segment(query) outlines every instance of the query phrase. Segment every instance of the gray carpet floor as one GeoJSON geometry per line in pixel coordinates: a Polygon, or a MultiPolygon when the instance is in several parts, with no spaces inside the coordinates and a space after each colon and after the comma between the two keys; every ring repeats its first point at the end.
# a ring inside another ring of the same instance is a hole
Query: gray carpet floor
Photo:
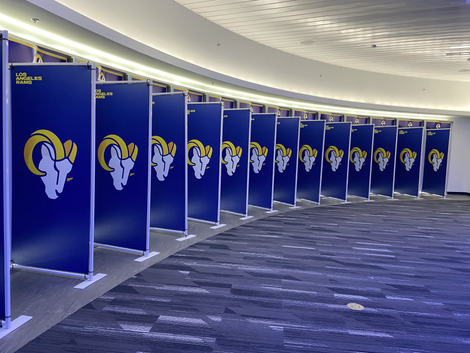
{"type": "Polygon", "coordinates": [[[418,200],[361,203],[322,207],[279,214],[238,227],[212,237],[183,250],[129,279],[76,312],[19,350],[20,353],[110,352],[316,352],[470,352],[470,201],[418,200]],[[347,306],[353,302],[362,305],[364,310],[352,310],[347,306]]]}

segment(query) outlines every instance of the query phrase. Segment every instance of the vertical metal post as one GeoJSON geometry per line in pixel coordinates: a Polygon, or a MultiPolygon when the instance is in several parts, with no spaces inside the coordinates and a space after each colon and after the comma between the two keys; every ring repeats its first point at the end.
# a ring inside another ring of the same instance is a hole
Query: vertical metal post
{"type": "Polygon", "coordinates": [[[89,63],[88,67],[91,72],[92,70],[91,77],[92,94],[91,97],[91,173],[90,177],[91,179],[90,202],[90,228],[89,232],[90,234],[89,253],[88,280],[93,281],[94,254],[94,247],[95,203],[95,155],[96,123],[96,76],[95,72],[96,68],[94,63],[89,63]]]}
{"type": "Polygon", "coordinates": [[[11,324],[11,303],[10,282],[11,242],[11,162],[11,122],[10,99],[10,73],[8,69],[8,63],[9,59],[8,52],[8,31],[3,31],[1,40],[2,50],[2,81],[2,107],[3,149],[3,204],[4,212],[3,217],[4,227],[3,231],[4,241],[4,252],[5,304],[5,328],[10,330],[11,324]]]}

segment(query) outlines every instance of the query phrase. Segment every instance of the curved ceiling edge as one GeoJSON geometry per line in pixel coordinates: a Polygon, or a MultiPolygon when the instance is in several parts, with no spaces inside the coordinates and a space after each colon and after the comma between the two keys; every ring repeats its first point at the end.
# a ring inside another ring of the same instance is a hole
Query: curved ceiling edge
{"type": "MultiPolygon", "coordinates": [[[[270,65],[263,65],[252,61],[249,65],[237,64],[248,68],[250,72],[234,76],[229,75],[180,59],[144,44],[96,22],[53,0],[27,0],[27,1],[64,19],[108,39],[137,51],[145,55],[179,68],[219,81],[272,95],[281,96],[312,102],[365,109],[389,110],[416,113],[439,114],[468,115],[469,106],[467,102],[470,84],[466,83],[401,77],[344,68],[301,58],[260,45],[227,31],[231,37],[238,36],[233,50],[240,50],[237,46],[245,44],[239,42],[249,41],[251,49],[255,43],[259,57],[275,56],[270,65]],[[272,78],[272,70],[278,73],[272,78]]],[[[198,17],[197,21],[205,21],[208,26],[217,26],[210,22],[182,7],[187,12],[186,16],[198,17]]],[[[225,61],[218,59],[232,66],[238,61],[230,57],[225,61]]],[[[166,31],[165,35],[171,35],[172,31],[166,31]]],[[[191,27],[187,29],[188,33],[192,33],[191,27]]],[[[169,1],[174,6],[181,5],[169,1]]]]}

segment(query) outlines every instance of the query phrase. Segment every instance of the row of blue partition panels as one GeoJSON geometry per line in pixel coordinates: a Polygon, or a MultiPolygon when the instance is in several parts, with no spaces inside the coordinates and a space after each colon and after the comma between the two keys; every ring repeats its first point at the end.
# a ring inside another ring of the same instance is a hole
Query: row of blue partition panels
{"type": "Polygon", "coordinates": [[[9,318],[8,300],[10,261],[19,265],[92,276],[93,244],[97,243],[146,252],[149,248],[149,228],[158,228],[186,233],[188,218],[219,224],[220,209],[247,216],[249,205],[272,210],[273,200],[294,205],[299,198],[319,203],[320,195],[345,200],[349,194],[368,199],[371,192],[391,197],[398,192],[417,196],[420,190],[445,196],[450,131],[415,128],[379,127],[320,121],[301,121],[297,118],[279,118],[274,114],[252,114],[249,109],[224,110],[221,103],[188,103],[184,93],[152,95],[150,83],[141,82],[113,82],[95,83],[94,66],[78,64],[17,64],[2,72],[3,92],[2,109],[4,116],[2,140],[4,174],[4,224],[6,224],[2,300],[7,302],[2,318],[9,318]]]}

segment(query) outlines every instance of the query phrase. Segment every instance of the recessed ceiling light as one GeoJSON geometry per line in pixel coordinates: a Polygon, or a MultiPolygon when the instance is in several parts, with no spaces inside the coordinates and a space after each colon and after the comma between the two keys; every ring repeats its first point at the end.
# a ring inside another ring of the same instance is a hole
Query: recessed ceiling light
{"type": "Polygon", "coordinates": [[[457,49],[470,48],[470,45],[466,45],[468,46],[457,46],[451,47],[448,49],[457,49]]]}
{"type": "Polygon", "coordinates": [[[460,69],[462,70],[458,70],[458,72],[470,72],[470,69],[460,69]]]}
{"type": "Polygon", "coordinates": [[[34,23],[36,23],[40,21],[38,18],[31,18],[31,21],[34,23]]]}
{"type": "Polygon", "coordinates": [[[315,42],[312,40],[302,40],[304,41],[300,41],[299,44],[304,45],[311,45],[315,42]]]}
{"type": "Polygon", "coordinates": [[[444,55],[449,56],[465,55],[470,55],[470,52],[454,52],[452,53],[447,53],[444,55]]]}

